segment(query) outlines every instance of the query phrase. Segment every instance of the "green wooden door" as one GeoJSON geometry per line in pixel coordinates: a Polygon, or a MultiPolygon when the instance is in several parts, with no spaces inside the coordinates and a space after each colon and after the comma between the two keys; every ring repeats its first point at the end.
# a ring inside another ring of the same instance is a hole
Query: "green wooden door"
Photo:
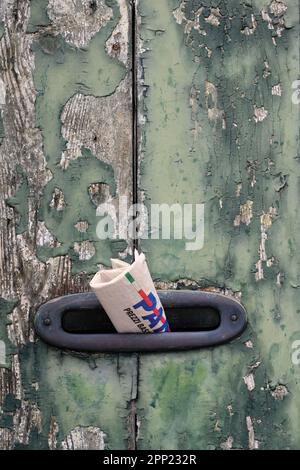
{"type": "Polygon", "coordinates": [[[89,356],[64,353],[50,348],[34,338],[33,319],[40,304],[59,295],[87,290],[89,281],[101,265],[108,264],[110,257],[126,253],[127,241],[98,240],[96,236],[96,207],[108,199],[117,205],[120,195],[129,197],[132,190],[131,175],[132,120],[130,58],[130,9],[125,1],[68,1],[23,0],[1,3],[0,82],[1,111],[4,133],[0,149],[1,159],[1,189],[3,193],[1,208],[1,340],[6,348],[4,359],[2,353],[0,400],[1,405],[0,448],[131,448],[135,439],[130,420],[131,402],[136,396],[136,356],[89,356]]]}
{"type": "Polygon", "coordinates": [[[138,0],[136,20],[137,46],[132,49],[132,11],[130,1],[16,0],[0,4],[0,156],[1,198],[0,435],[0,448],[193,449],[255,449],[300,448],[298,385],[299,373],[297,342],[300,338],[299,318],[299,224],[298,220],[299,172],[298,142],[299,8],[297,0],[254,0],[249,2],[184,0],[138,0]],[[88,290],[88,282],[99,267],[108,265],[110,256],[127,256],[129,240],[99,240],[96,235],[96,206],[110,200],[117,207],[121,195],[131,199],[137,165],[139,197],[151,211],[151,204],[204,204],[204,243],[200,250],[186,250],[186,240],[143,239],[141,244],[159,288],[215,290],[241,299],[249,315],[249,327],[240,339],[227,346],[186,353],[89,355],[58,351],[35,339],[32,322],[39,304],[59,295],[88,290]],[[132,106],[132,62],[136,68],[138,110],[132,106]],[[132,127],[134,111],[138,117],[137,142],[132,127]],[[137,60],[132,60],[132,50],[136,50],[137,60]]]}
{"type": "Polygon", "coordinates": [[[255,0],[250,2],[169,0],[141,1],[139,6],[142,19],[141,32],[143,47],[144,83],[147,89],[143,104],[143,156],[141,170],[141,187],[148,203],[203,203],[205,215],[205,237],[203,249],[187,252],[181,240],[165,241],[146,240],[143,244],[153,275],[171,287],[215,290],[239,297],[248,311],[249,326],[242,338],[232,344],[210,350],[164,355],[145,355],[140,358],[138,413],[140,424],[140,447],[179,449],[280,448],[299,448],[299,366],[292,363],[293,342],[299,338],[299,207],[299,110],[293,86],[299,75],[299,6],[297,1],[273,2],[255,0]]]}

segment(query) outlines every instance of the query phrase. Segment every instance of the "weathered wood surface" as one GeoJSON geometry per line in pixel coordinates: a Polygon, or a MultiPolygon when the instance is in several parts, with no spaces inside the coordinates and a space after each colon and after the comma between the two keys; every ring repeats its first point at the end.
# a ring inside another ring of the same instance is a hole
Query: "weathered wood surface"
{"type": "Polygon", "coordinates": [[[95,234],[97,203],[131,193],[131,131],[130,20],[129,1],[123,0],[2,0],[0,6],[0,225],[1,247],[0,340],[6,347],[6,362],[0,365],[0,448],[98,448],[200,449],[211,448],[300,448],[298,385],[300,366],[291,364],[292,341],[300,339],[298,320],[299,286],[299,106],[292,103],[293,85],[299,74],[299,10],[297,1],[254,0],[243,4],[235,1],[139,0],[140,124],[140,197],[148,203],[205,203],[205,244],[200,252],[186,252],[182,241],[142,241],[153,273],[162,287],[216,289],[241,298],[249,313],[250,326],[242,338],[231,345],[211,350],[165,355],[73,355],[48,348],[34,337],[32,321],[39,304],[58,295],[87,290],[90,276],[113,255],[127,252],[127,242],[98,241],[95,234]]]}
{"type": "Polygon", "coordinates": [[[143,149],[140,185],[147,203],[205,203],[205,247],[197,252],[186,251],[180,239],[172,242],[150,240],[143,243],[153,274],[164,281],[176,281],[175,285],[219,289],[240,297],[249,313],[249,328],[240,340],[231,345],[206,351],[177,354],[143,356],[140,360],[138,414],[141,423],[139,446],[144,448],[203,449],[300,448],[299,383],[299,366],[291,364],[292,342],[299,337],[299,107],[292,102],[293,83],[299,76],[299,7],[297,1],[277,1],[255,0],[251,2],[183,0],[141,0],[140,5],[145,94],[142,112],[143,149]]]}
{"type": "Polygon", "coordinates": [[[0,339],[6,346],[6,363],[0,365],[0,448],[125,448],[133,445],[128,418],[131,414],[130,404],[136,393],[136,356],[74,356],[49,349],[34,337],[32,322],[39,304],[58,295],[86,290],[91,276],[101,264],[107,264],[110,256],[127,251],[126,241],[112,243],[96,239],[96,206],[109,198],[116,202],[121,195],[131,196],[131,85],[129,47],[129,6],[125,1],[21,0],[0,0],[0,28],[0,178],[1,190],[0,223],[1,243],[0,256],[1,296],[0,339]]]}

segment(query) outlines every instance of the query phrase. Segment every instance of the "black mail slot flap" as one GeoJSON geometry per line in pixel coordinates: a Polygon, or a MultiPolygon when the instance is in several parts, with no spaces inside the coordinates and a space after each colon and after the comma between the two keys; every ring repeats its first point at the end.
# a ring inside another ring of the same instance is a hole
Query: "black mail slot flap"
{"type": "MultiPolygon", "coordinates": [[[[195,331],[206,331],[218,328],[220,321],[220,316],[218,311],[210,307],[194,307],[176,308],[174,307],[165,309],[169,324],[172,332],[195,331]]],[[[62,327],[64,331],[71,333],[83,334],[92,333],[117,333],[116,329],[103,309],[99,307],[96,309],[88,309],[68,310],[63,313],[62,318],[62,327]]]]}

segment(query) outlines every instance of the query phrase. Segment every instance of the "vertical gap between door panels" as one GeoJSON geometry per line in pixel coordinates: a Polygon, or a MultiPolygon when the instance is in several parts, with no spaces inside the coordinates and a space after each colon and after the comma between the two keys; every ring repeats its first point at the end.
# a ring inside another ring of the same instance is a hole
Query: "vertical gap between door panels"
{"type": "MultiPolygon", "coordinates": [[[[131,56],[132,78],[132,201],[133,205],[138,204],[139,200],[138,193],[138,173],[139,169],[138,146],[138,61],[138,52],[137,39],[138,35],[137,26],[137,0],[130,0],[131,16],[131,56]]],[[[128,404],[128,414],[127,423],[128,435],[127,446],[129,450],[137,450],[138,426],[137,406],[139,383],[139,369],[140,365],[139,356],[139,352],[136,355],[136,375],[132,378],[134,382],[132,388],[132,397],[128,404]]],[[[139,240],[134,237],[132,241],[133,255],[134,258],[134,251],[139,249],[139,240]]],[[[138,227],[134,224],[135,234],[138,227]]]]}
{"type": "MultiPolygon", "coordinates": [[[[133,186],[132,191],[133,197],[132,199],[133,205],[138,204],[139,200],[138,193],[138,173],[139,169],[138,146],[138,56],[137,37],[138,33],[137,28],[137,0],[131,0],[131,18],[132,30],[131,34],[132,68],[132,176],[133,186]]],[[[139,248],[139,240],[134,237],[132,245],[133,245],[133,251],[139,248]]],[[[135,224],[135,235],[137,227],[135,224]]]]}

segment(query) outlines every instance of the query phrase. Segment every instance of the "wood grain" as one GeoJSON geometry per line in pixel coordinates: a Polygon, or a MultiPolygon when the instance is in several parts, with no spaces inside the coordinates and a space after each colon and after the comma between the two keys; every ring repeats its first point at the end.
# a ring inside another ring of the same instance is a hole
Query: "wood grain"
{"type": "Polygon", "coordinates": [[[95,206],[112,196],[116,205],[120,195],[131,195],[131,89],[129,45],[129,5],[123,0],[106,3],[101,0],[94,2],[15,0],[1,3],[0,58],[0,181],[1,188],[0,219],[1,246],[0,253],[1,300],[0,339],[6,346],[6,361],[0,368],[0,445],[1,449],[24,448],[127,448],[128,403],[132,400],[132,385],[136,372],[135,359],[121,356],[74,356],[49,349],[35,338],[32,321],[40,304],[59,295],[87,290],[92,273],[108,261],[111,254],[126,250],[127,242],[111,244],[97,239],[94,228],[97,222],[95,206]]]}

